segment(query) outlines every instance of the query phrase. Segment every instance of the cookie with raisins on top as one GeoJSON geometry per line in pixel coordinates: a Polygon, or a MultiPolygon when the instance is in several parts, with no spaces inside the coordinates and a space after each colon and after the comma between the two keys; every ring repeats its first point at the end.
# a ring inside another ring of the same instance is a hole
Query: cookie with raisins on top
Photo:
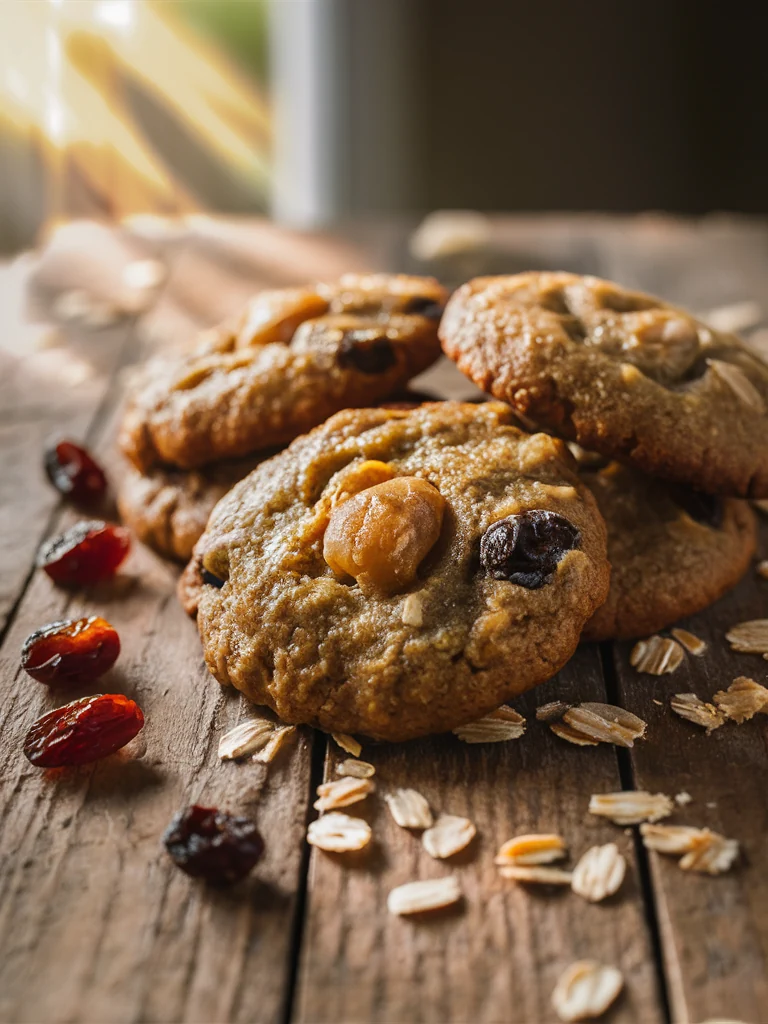
{"type": "Polygon", "coordinates": [[[143,473],[164,464],[188,469],[281,446],[343,408],[375,404],[404,387],[409,380],[430,366],[441,353],[436,328],[448,294],[434,279],[401,275],[346,275],[332,285],[263,292],[250,303],[240,320],[207,333],[195,352],[180,359],[151,364],[129,402],[120,433],[120,447],[143,473]]]}
{"type": "Polygon", "coordinates": [[[653,297],[604,280],[565,273],[530,272],[513,276],[478,278],[462,286],[450,299],[439,330],[445,351],[474,382],[545,429],[640,470],[711,494],[768,498],[768,366],[733,335],[714,330],[681,309],[653,297]]]}
{"type": "Polygon", "coordinates": [[[524,433],[507,405],[440,402],[409,409],[363,409],[342,411],[252,472],[217,505],[181,582],[181,596],[188,609],[196,608],[206,662],[219,683],[234,685],[256,703],[268,705],[285,721],[394,741],[447,730],[479,717],[556,673],[575,651],[583,626],[607,595],[609,578],[604,523],[563,442],[546,435],[524,433]]]}

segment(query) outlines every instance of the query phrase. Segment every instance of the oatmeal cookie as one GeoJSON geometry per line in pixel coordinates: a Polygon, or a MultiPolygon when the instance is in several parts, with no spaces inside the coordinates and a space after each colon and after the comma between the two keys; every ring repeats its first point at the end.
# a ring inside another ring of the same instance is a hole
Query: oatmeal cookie
{"type": "Polygon", "coordinates": [[[202,470],[186,471],[171,467],[157,467],[145,475],[131,464],[123,462],[117,486],[117,504],[123,522],[128,525],[138,538],[164,556],[185,562],[191,557],[194,545],[204,530],[213,507],[234,484],[250,472],[261,460],[254,457],[215,464],[202,470]]]}
{"type": "Polygon", "coordinates": [[[217,505],[182,581],[180,593],[187,608],[198,605],[198,624],[207,665],[220,683],[234,685],[256,703],[268,705],[285,721],[394,741],[445,730],[478,717],[556,673],[574,651],[584,624],[607,595],[609,577],[604,523],[564,444],[545,434],[530,435],[514,427],[514,413],[502,403],[441,402],[404,410],[364,409],[342,411],[255,470],[217,505]]]}
{"type": "Polygon", "coordinates": [[[709,328],[685,311],[655,298],[600,279],[564,273],[535,272],[506,277],[478,278],[461,287],[449,301],[440,329],[444,350],[477,385],[513,406],[542,427],[593,450],[628,463],[645,472],[712,493],[746,497],[768,497],[768,366],[733,335],[709,328]]]}
{"type": "Polygon", "coordinates": [[[627,639],[647,636],[707,607],[735,585],[747,569],[755,549],[756,537],[755,516],[747,502],[736,499],[715,497],[652,478],[615,462],[600,467],[582,467],[581,476],[595,497],[608,529],[608,557],[612,567],[609,596],[584,629],[583,640],[627,639]]]}
{"type": "Polygon", "coordinates": [[[254,299],[238,323],[207,334],[194,353],[179,360],[153,363],[128,405],[120,434],[120,448],[144,472],[161,463],[192,469],[220,459],[239,457],[287,442],[345,407],[377,404],[428,367],[440,354],[437,325],[447,294],[434,279],[382,274],[346,276],[332,286],[262,293],[254,299]]]}

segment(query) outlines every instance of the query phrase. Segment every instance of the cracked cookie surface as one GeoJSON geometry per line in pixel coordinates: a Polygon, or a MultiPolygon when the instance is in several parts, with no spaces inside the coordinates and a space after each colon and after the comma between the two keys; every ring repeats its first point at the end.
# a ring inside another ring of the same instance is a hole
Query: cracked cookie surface
{"type": "Polygon", "coordinates": [[[136,466],[146,472],[158,463],[193,468],[284,444],[343,408],[378,403],[428,367],[441,354],[436,327],[448,293],[432,278],[377,274],[345,276],[333,285],[265,292],[255,297],[239,320],[205,334],[195,352],[183,358],[149,364],[129,403],[120,430],[119,447],[136,466]]]}
{"type": "Polygon", "coordinates": [[[248,474],[261,460],[253,457],[219,463],[201,470],[182,470],[169,467],[157,467],[146,474],[124,462],[117,484],[117,503],[122,521],[129,526],[140,540],[164,556],[185,562],[190,558],[195,544],[204,530],[213,507],[231,488],[234,484],[248,474]]]}
{"type": "Polygon", "coordinates": [[[707,607],[735,585],[748,567],[756,546],[756,519],[747,501],[700,494],[680,485],[671,485],[614,462],[602,467],[582,467],[581,476],[594,495],[608,531],[608,556],[612,567],[609,596],[584,629],[583,640],[627,639],[647,636],[707,607]]]}
{"type": "Polygon", "coordinates": [[[517,429],[513,412],[504,404],[441,402],[407,410],[363,409],[342,411],[248,475],[216,507],[181,583],[186,606],[198,605],[198,624],[207,665],[219,682],[232,684],[257,703],[269,705],[285,721],[394,741],[445,730],[485,714],[517,694],[552,676],[574,652],[583,626],[608,592],[605,526],[564,445],[558,439],[517,429]]]}
{"type": "Polygon", "coordinates": [[[523,415],[548,430],[608,457],[628,462],[646,473],[689,485],[705,492],[747,497],[768,497],[768,366],[733,335],[711,329],[688,313],[661,300],[600,279],[564,273],[535,272],[506,277],[477,278],[461,287],[450,299],[440,329],[444,350],[479,387],[513,405],[523,415]]]}

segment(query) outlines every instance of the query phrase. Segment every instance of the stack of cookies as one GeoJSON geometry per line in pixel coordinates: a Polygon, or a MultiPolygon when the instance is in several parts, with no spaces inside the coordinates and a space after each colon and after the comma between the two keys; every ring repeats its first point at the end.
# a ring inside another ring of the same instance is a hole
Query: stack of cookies
{"type": "MultiPolygon", "coordinates": [[[[181,599],[196,616],[207,664],[214,676],[291,722],[394,741],[446,730],[479,717],[558,672],[581,641],[645,636],[705,607],[738,581],[755,551],[755,520],[746,498],[768,498],[768,367],[733,336],[709,328],[681,309],[604,281],[559,272],[476,279],[453,293],[439,326],[443,349],[465,374],[498,401],[371,408],[434,360],[442,290],[428,278],[346,278],[331,288],[274,293],[256,300],[238,327],[224,330],[187,360],[157,372],[132,401],[121,440],[136,469],[126,480],[121,503],[129,522],[140,522],[128,490],[200,486],[224,466],[295,438],[288,448],[255,467],[216,504],[180,582],[181,599]]],[[[211,490],[184,541],[186,549],[220,492],[211,490]]]]}

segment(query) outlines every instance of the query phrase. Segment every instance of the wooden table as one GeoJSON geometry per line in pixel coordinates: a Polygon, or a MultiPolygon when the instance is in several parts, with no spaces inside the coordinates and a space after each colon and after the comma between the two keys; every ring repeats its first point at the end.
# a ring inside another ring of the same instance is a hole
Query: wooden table
{"type": "MultiPolygon", "coordinates": [[[[750,572],[730,596],[684,624],[711,645],[703,659],[689,658],[673,676],[638,676],[628,665],[629,644],[583,646],[559,676],[514,704],[528,719],[527,735],[515,742],[471,747],[444,736],[396,746],[365,743],[363,755],[376,764],[379,790],[362,812],[374,825],[375,843],[365,855],[341,857],[310,851],[303,841],[316,787],[343,754],[321,734],[303,729],[295,746],[272,765],[220,763],[216,743],[249,709],[236,693],[222,692],[205,671],[194,626],[173,597],[177,569],[137,545],[115,584],[86,594],[59,591],[32,565],[40,541],[75,520],[40,473],[43,441],[54,428],[88,440],[108,466],[127,368],[158,347],[183,343],[198,326],[216,321],[260,286],[334,275],[344,268],[409,266],[402,227],[358,228],[339,240],[293,236],[263,224],[199,220],[171,236],[146,240],[99,228],[86,246],[76,231],[58,256],[8,265],[2,272],[4,326],[0,343],[0,521],[3,543],[0,579],[0,1019],[10,1022],[254,1021],[353,1022],[543,1022],[554,1018],[549,998],[559,972],[573,960],[588,957],[618,965],[626,977],[626,990],[606,1019],[616,1022],[699,1021],[720,1017],[755,1023],[768,1020],[768,716],[707,734],[670,713],[669,695],[692,690],[706,698],[741,673],[765,682],[768,671],[759,656],[733,654],[722,636],[730,624],[768,614],[768,585],[750,572]],[[32,630],[58,617],[102,612],[120,631],[124,651],[104,686],[137,697],[147,715],[146,729],[129,749],[101,763],[74,771],[39,772],[20,755],[25,730],[56,700],[19,669],[19,645],[32,630]],[[673,859],[647,854],[636,835],[586,814],[590,794],[624,787],[692,795],[672,821],[710,827],[741,841],[744,856],[736,869],[718,879],[681,872],[673,859]],[[173,867],[159,840],[175,810],[194,800],[256,815],[268,847],[252,879],[229,892],[208,891],[173,867]],[[150,253],[168,263],[169,281],[145,317],[101,330],[44,333],[24,325],[20,297],[30,278],[43,299],[89,272],[108,293],[120,262],[150,253]],[[630,862],[628,878],[617,897],[593,906],[573,894],[520,887],[498,878],[492,857],[504,839],[528,831],[560,831],[576,857],[593,844],[615,840],[630,862]],[[534,718],[535,707],[555,698],[617,702],[648,720],[648,738],[630,751],[566,745],[534,718]],[[403,784],[422,790],[434,808],[468,816],[479,826],[477,841],[451,864],[433,861],[389,818],[381,794],[403,784]],[[387,914],[386,895],[397,883],[457,872],[466,896],[459,908],[420,922],[387,914]]],[[[701,309],[746,299],[768,302],[768,226],[720,217],[695,223],[651,217],[635,221],[576,217],[497,219],[493,268],[555,267],[600,273],[701,309]]],[[[474,391],[451,367],[439,366],[423,383],[459,398],[474,391]]]]}

